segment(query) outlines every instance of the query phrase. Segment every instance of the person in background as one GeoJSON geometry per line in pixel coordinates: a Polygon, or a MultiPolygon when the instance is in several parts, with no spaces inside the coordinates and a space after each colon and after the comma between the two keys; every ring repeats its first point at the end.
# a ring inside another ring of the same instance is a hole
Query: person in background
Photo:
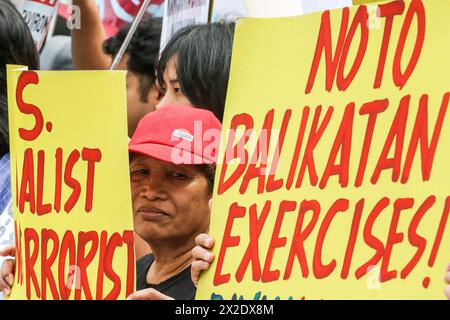
{"type": "MultiPolygon", "coordinates": [[[[33,70],[39,70],[39,57],[34,42],[27,26],[22,17],[13,4],[9,1],[0,1],[0,250],[13,243],[13,229],[11,199],[10,172],[9,141],[8,114],[7,87],[7,81],[6,64],[26,65],[33,70]]],[[[10,284],[10,278],[4,279],[0,277],[0,285],[6,281],[10,284]]],[[[4,254],[9,256],[10,252],[7,249],[4,254]]]]}
{"type": "MultiPolygon", "coordinates": [[[[127,99],[128,133],[131,138],[140,119],[148,113],[155,110],[156,105],[159,103],[160,93],[159,89],[156,83],[155,67],[159,54],[159,46],[161,34],[162,23],[161,19],[155,18],[142,21],[139,25],[119,65],[119,70],[127,70],[127,99]]],[[[113,59],[117,54],[125,39],[129,31],[129,26],[123,28],[114,36],[106,40],[103,44],[103,51],[113,59]]]]}
{"type": "Polygon", "coordinates": [[[47,38],[44,46],[40,54],[40,66],[41,70],[72,70],[74,69],[72,61],[71,52],[71,42],[70,37],[58,35],[47,38]]]}
{"type": "MultiPolygon", "coordinates": [[[[140,119],[146,114],[154,110],[156,105],[159,101],[159,91],[155,81],[155,65],[158,59],[162,25],[162,19],[156,18],[141,21],[118,67],[119,70],[127,70],[127,100],[128,134],[132,136],[140,119]]],[[[71,29],[72,49],[72,58],[75,69],[80,70],[105,70],[109,69],[122,44],[131,26],[125,26],[114,36],[107,39],[95,2],[91,0],[73,0],[73,4],[78,6],[82,17],[80,29],[71,29]]]]}
{"type": "MultiPolygon", "coordinates": [[[[172,104],[182,104],[210,110],[222,121],[230,69],[234,32],[235,24],[231,22],[224,22],[189,26],[177,32],[162,51],[156,69],[161,101],[157,104],[157,108],[172,104]]],[[[80,29],[71,30],[72,40],[72,55],[75,68],[81,70],[97,70],[108,69],[111,64],[113,55],[109,54],[101,49],[106,36],[95,2],[90,0],[73,0],[73,4],[79,6],[82,16],[80,29]]],[[[121,61],[121,68],[126,67],[126,61],[121,61]]],[[[153,67],[149,67],[148,73],[154,72],[153,67]]],[[[133,127],[131,123],[130,137],[133,127]]]]}
{"type": "Polygon", "coordinates": [[[187,26],[176,33],[170,40],[162,52],[156,68],[158,84],[161,91],[161,100],[157,108],[175,104],[184,104],[212,111],[222,122],[230,70],[235,24],[231,22],[223,23],[213,23],[187,26]]]}
{"type": "MultiPolygon", "coordinates": [[[[136,125],[143,113],[152,111],[152,104],[159,108],[169,105],[180,104],[211,110],[221,122],[222,121],[229,76],[235,24],[230,22],[189,26],[181,30],[174,35],[162,52],[156,67],[158,89],[154,84],[147,93],[148,108],[146,108],[145,91],[150,87],[146,84],[155,71],[155,66],[158,53],[154,54],[150,52],[151,43],[156,43],[156,33],[160,37],[161,25],[151,27],[141,23],[127,53],[118,68],[130,70],[127,77],[128,117],[129,137],[133,134],[136,125]],[[155,40],[151,40],[146,34],[153,32],[155,40]],[[138,39],[149,39],[142,42],[138,39]],[[145,80],[138,85],[139,80],[145,80]],[[142,73],[145,67],[146,74],[142,73]]],[[[116,36],[106,41],[103,46],[103,50],[98,50],[106,37],[95,3],[88,0],[73,0],[74,5],[79,5],[83,17],[81,28],[77,30],[72,30],[72,49],[74,66],[78,69],[108,69],[126,35],[127,31],[123,30],[116,36]]],[[[137,260],[151,250],[143,240],[136,235],[135,239],[137,260]]],[[[154,50],[159,52],[159,38],[158,37],[158,48],[154,50]]]]}

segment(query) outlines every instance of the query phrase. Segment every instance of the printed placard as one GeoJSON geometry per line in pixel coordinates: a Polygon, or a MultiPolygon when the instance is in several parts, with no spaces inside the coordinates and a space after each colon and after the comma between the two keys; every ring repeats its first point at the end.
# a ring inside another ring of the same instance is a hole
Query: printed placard
{"type": "Polygon", "coordinates": [[[32,35],[36,45],[38,51],[40,51],[44,43],[47,36],[49,26],[52,20],[56,18],[58,0],[27,0],[23,2],[20,10],[23,17],[32,35]]]}
{"type": "Polygon", "coordinates": [[[293,18],[275,19],[245,19],[238,21],[222,136],[222,148],[216,175],[210,232],[216,239],[214,264],[201,278],[197,298],[206,299],[443,299],[445,266],[450,262],[450,235],[448,219],[450,202],[448,182],[450,178],[450,125],[448,108],[450,92],[450,28],[450,1],[427,1],[413,0],[379,3],[373,15],[368,12],[372,5],[347,8],[293,18]]]}
{"type": "Polygon", "coordinates": [[[29,71],[8,65],[8,90],[11,162],[11,177],[16,254],[16,266],[15,281],[11,295],[11,299],[123,299],[133,292],[135,287],[135,272],[134,239],[127,148],[125,71],[29,71]]]}
{"type": "Polygon", "coordinates": [[[163,20],[161,39],[160,51],[162,51],[172,36],[181,29],[189,25],[206,23],[208,22],[210,1],[208,0],[166,0],[165,5],[165,10],[163,20]]]}

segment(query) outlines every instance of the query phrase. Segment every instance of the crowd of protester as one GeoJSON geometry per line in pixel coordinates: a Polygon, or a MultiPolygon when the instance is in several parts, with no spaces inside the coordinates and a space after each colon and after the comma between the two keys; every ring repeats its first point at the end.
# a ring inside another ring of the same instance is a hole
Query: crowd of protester
{"type": "MultiPolygon", "coordinates": [[[[220,130],[223,116],[229,75],[234,31],[234,23],[213,23],[186,27],[175,34],[160,54],[161,20],[155,18],[142,21],[130,43],[118,69],[127,70],[127,95],[131,193],[136,241],[137,271],[137,290],[128,299],[194,299],[200,273],[209,268],[215,256],[211,252],[215,239],[208,234],[216,162],[215,153],[208,156],[191,152],[188,160],[181,163],[173,160],[172,151],[176,147],[170,138],[173,131],[180,128],[192,132],[195,122],[201,123],[203,132],[207,130],[220,130]]],[[[39,56],[27,27],[16,8],[8,1],[0,1],[0,214],[11,204],[11,195],[9,171],[9,140],[7,115],[6,64],[27,65],[30,69],[39,70],[39,56]]],[[[72,0],[80,7],[83,18],[81,29],[71,31],[71,62],[74,68],[81,70],[108,69],[127,35],[129,27],[124,28],[111,38],[107,39],[95,5],[91,0],[72,0]]],[[[14,282],[15,259],[6,259],[2,265],[0,279],[0,290],[9,295],[14,282]]],[[[15,247],[11,246],[0,250],[0,256],[14,256],[15,247]]],[[[450,265],[445,277],[446,284],[445,293],[450,300],[450,265]]]]}

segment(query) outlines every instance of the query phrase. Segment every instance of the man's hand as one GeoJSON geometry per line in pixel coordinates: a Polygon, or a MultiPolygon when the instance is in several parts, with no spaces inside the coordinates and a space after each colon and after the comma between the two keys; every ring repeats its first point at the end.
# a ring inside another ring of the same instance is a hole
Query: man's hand
{"type": "Polygon", "coordinates": [[[201,234],[196,237],[196,246],[192,251],[193,258],[193,262],[191,268],[191,277],[193,282],[197,287],[198,282],[201,272],[209,269],[213,260],[214,260],[214,255],[211,251],[214,246],[214,238],[207,234],[201,234]]]}
{"type": "MultiPolygon", "coordinates": [[[[15,262],[15,259],[8,259],[3,262],[1,267],[0,274],[0,291],[4,292],[5,296],[9,296],[14,282],[15,262]]],[[[0,256],[5,257],[15,257],[15,246],[10,246],[0,250],[0,256]]]]}

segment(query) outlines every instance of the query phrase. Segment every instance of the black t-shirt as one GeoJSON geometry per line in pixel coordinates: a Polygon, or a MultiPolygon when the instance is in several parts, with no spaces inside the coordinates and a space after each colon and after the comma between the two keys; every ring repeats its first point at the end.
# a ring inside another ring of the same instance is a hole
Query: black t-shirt
{"type": "Polygon", "coordinates": [[[154,260],[153,254],[148,254],[137,261],[137,290],[152,288],[160,292],[177,300],[192,300],[195,298],[196,288],[191,279],[191,267],[187,268],[178,274],[156,285],[147,283],[146,278],[149,269],[154,260]]]}

